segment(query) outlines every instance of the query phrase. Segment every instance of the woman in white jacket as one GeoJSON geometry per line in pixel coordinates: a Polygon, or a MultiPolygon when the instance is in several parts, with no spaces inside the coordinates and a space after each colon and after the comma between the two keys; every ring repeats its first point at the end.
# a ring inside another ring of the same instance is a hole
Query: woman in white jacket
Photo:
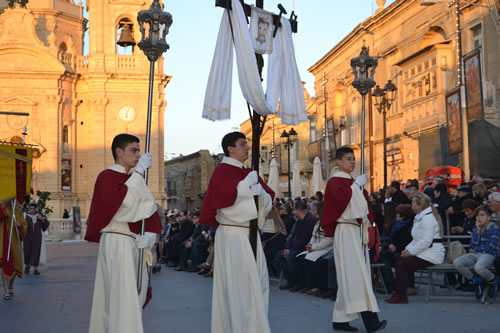
{"type": "Polygon", "coordinates": [[[412,202],[412,208],[416,214],[411,233],[413,239],[402,252],[400,261],[396,264],[396,275],[395,290],[392,295],[386,302],[394,304],[408,304],[407,292],[409,272],[413,272],[433,265],[443,263],[445,255],[445,250],[442,241],[442,224],[441,219],[436,209],[432,206],[431,199],[423,193],[417,192],[412,202]]]}

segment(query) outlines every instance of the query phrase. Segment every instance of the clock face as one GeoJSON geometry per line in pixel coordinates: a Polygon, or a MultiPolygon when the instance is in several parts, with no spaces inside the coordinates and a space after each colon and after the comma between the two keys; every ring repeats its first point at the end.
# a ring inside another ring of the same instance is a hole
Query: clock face
{"type": "Polygon", "coordinates": [[[134,109],[132,107],[128,106],[125,106],[120,109],[119,114],[120,119],[125,122],[132,122],[135,118],[136,114],[134,109]]]}

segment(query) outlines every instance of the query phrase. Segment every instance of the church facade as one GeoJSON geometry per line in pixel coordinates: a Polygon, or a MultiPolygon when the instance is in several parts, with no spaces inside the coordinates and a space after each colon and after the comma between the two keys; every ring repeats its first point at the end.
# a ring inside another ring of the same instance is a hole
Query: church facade
{"type": "MultiPolygon", "coordinates": [[[[53,217],[61,217],[63,210],[79,205],[82,217],[87,217],[96,177],[104,169],[113,163],[111,144],[115,134],[128,133],[138,136],[144,149],[147,115],[149,62],[140,49],[133,45],[123,48],[115,45],[123,31],[128,28],[135,43],[141,39],[136,17],[138,11],[149,8],[152,1],[124,0],[103,1],[87,0],[85,9],[80,0],[77,5],[71,0],[30,0],[26,8],[8,8],[7,0],[0,0],[0,112],[0,120],[4,125],[0,131],[0,141],[18,141],[25,131],[25,143],[35,145],[37,152],[33,164],[32,189],[52,192],[50,205],[54,207],[53,217]],[[84,55],[84,42],[88,40],[88,54],[84,55]],[[88,38],[83,38],[88,25],[88,38]],[[84,16],[84,9],[88,14],[88,21],[84,16]]],[[[150,149],[153,156],[153,166],[149,174],[149,188],[160,204],[166,204],[163,169],[164,115],[166,104],[164,89],[171,78],[163,73],[163,57],[156,64],[150,149]]]]}

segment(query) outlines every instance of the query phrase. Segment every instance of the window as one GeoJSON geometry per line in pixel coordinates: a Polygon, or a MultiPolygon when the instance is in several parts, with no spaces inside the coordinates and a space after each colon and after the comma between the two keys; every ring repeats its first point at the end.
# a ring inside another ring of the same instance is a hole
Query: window
{"type": "Polygon", "coordinates": [[[473,43],[473,49],[476,49],[482,46],[482,28],[481,24],[479,24],[470,29],[472,33],[473,43]]]}
{"type": "Polygon", "coordinates": [[[310,129],[310,143],[317,141],[316,121],[316,120],[317,119],[310,119],[309,123],[310,129]]]}
{"type": "Polygon", "coordinates": [[[357,137],[359,119],[358,118],[358,106],[357,99],[355,96],[352,100],[351,107],[351,112],[350,119],[351,117],[350,138],[350,144],[354,144],[358,143],[357,137]]]}

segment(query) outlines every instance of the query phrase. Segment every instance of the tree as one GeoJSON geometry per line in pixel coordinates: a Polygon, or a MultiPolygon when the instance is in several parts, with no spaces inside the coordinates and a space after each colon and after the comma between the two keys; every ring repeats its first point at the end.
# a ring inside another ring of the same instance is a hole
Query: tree
{"type": "MultiPolygon", "coordinates": [[[[44,217],[46,217],[53,212],[53,207],[47,205],[47,202],[51,200],[50,198],[51,192],[45,191],[41,191],[37,190],[36,193],[37,198],[38,196],[38,200],[33,202],[35,202],[36,203],[38,212],[44,217]]],[[[33,199],[32,197],[31,199],[31,194],[28,194],[24,203],[23,208],[24,211],[27,211],[29,203],[31,203],[33,199]]]]}

